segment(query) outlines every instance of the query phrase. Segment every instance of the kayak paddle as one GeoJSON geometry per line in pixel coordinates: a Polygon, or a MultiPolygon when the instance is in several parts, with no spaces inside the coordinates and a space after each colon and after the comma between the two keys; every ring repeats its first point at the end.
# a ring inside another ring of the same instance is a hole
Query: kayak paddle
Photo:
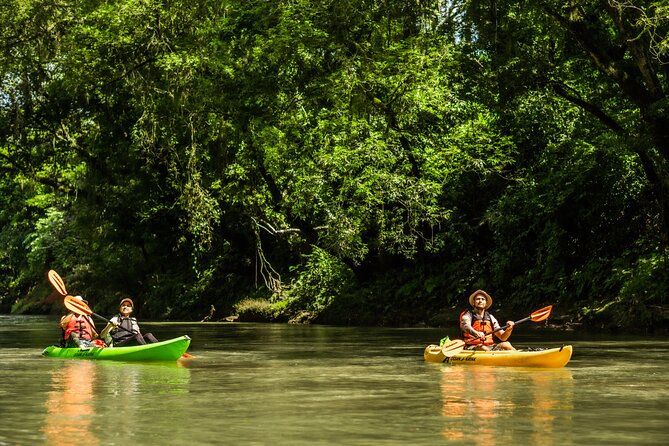
{"type": "MultiPolygon", "coordinates": [[[[514,322],[514,326],[527,321],[531,320],[534,322],[539,322],[544,320],[548,318],[552,310],[552,305],[549,305],[532,313],[531,315],[520,320],[514,322]]],[[[494,333],[500,331],[505,330],[510,327],[508,325],[502,326],[486,335],[490,335],[494,333]]]]}

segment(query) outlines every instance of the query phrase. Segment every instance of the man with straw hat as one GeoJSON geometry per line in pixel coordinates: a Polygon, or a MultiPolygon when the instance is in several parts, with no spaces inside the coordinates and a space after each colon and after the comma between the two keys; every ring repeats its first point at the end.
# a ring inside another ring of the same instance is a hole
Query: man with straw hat
{"type": "Polygon", "coordinates": [[[506,328],[502,330],[498,322],[494,316],[487,311],[493,303],[491,296],[486,292],[482,290],[477,290],[469,296],[469,302],[472,308],[462,312],[460,316],[460,328],[462,332],[464,341],[467,345],[466,349],[487,350],[516,350],[507,340],[510,336],[513,329],[514,321],[508,321],[506,328]],[[494,343],[493,332],[503,342],[496,344],[494,343]]]}

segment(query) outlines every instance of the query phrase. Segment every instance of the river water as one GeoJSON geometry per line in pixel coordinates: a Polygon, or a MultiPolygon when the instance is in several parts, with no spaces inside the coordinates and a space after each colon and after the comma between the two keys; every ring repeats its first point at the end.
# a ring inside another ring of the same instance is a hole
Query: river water
{"type": "Polygon", "coordinates": [[[143,323],[143,328],[163,340],[185,334],[192,336],[192,360],[171,364],[141,364],[44,358],[40,351],[59,337],[56,318],[45,317],[0,316],[0,445],[267,445],[470,445],[474,443],[499,445],[669,445],[669,339],[599,336],[553,331],[528,324],[516,329],[511,340],[517,347],[574,345],[574,356],[564,369],[535,369],[452,365],[425,363],[421,355],[425,346],[452,332],[435,329],[358,328],[272,324],[213,323],[143,323]]]}

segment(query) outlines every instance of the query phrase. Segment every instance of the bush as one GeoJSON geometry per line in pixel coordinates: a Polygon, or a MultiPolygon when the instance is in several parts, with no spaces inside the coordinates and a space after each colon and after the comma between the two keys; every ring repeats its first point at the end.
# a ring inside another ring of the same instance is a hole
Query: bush
{"type": "Polygon", "coordinates": [[[262,299],[250,299],[244,299],[234,305],[234,311],[238,316],[240,322],[269,322],[273,320],[275,314],[272,305],[269,301],[262,299]]]}

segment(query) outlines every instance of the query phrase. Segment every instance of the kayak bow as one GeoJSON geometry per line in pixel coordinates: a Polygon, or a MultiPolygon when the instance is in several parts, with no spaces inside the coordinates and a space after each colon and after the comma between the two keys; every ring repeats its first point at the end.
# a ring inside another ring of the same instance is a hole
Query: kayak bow
{"type": "Polygon", "coordinates": [[[568,363],[571,358],[572,352],[572,346],[568,345],[556,348],[534,351],[510,351],[506,350],[496,351],[466,350],[448,357],[443,354],[441,347],[434,345],[428,345],[424,351],[424,358],[426,362],[445,362],[453,364],[474,365],[503,366],[559,368],[563,367],[568,363]]]}
{"type": "Polygon", "coordinates": [[[75,359],[112,360],[119,361],[175,361],[182,357],[189,346],[191,339],[185,335],[180,337],[156,343],[135,346],[115,347],[94,347],[87,350],[83,350],[79,348],[66,348],[55,346],[50,346],[44,349],[42,355],[49,357],[75,359]]]}

